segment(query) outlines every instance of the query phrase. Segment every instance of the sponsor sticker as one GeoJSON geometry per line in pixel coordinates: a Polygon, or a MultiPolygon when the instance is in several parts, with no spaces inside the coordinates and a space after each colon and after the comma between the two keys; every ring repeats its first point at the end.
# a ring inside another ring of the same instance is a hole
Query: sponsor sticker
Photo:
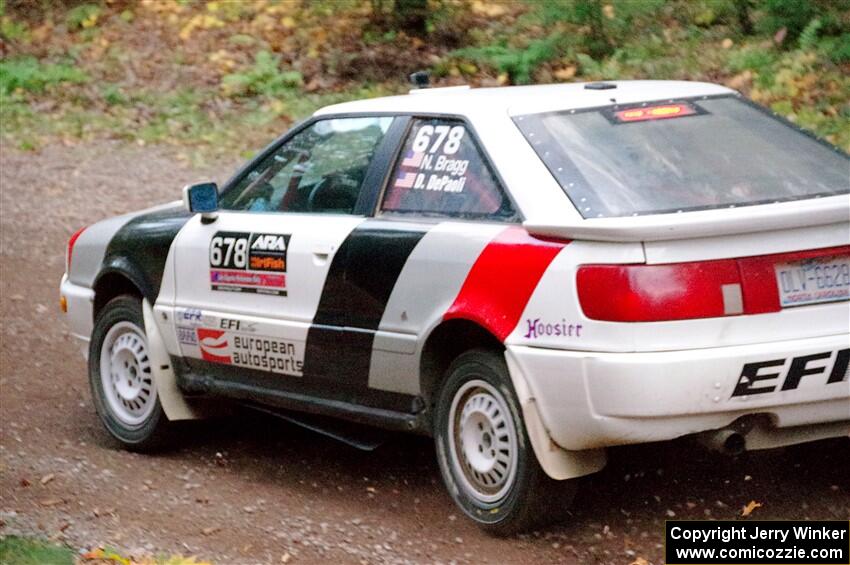
{"type": "Polygon", "coordinates": [[[197,334],[194,327],[189,327],[177,326],[177,335],[179,343],[184,345],[197,346],[198,344],[197,334]]]}
{"type": "Polygon", "coordinates": [[[732,395],[733,398],[772,393],[779,391],[789,391],[798,389],[803,382],[805,386],[827,386],[847,381],[850,376],[850,349],[843,349],[834,353],[829,351],[799,356],[788,359],[783,357],[757,362],[746,363],[743,367],[732,395]]]}
{"type": "Polygon", "coordinates": [[[303,345],[283,338],[247,333],[256,331],[255,323],[229,318],[219,318],[216,323],[221,328],[194,328],[178,327],[178,338],[181,344],[197,347],[201,359],[211,362],[299,377],[301,376],[304,362],[303,345]]]}
{"type": "Polygon", "coordinates": [[[177,324],[185,326],[195,327],[198,326],[203,325],[203,316],[202,311],[198,309],[189,308],[187,309],[178,309],[176,313],[177,324]]]}
{"type": "Polygon", "coordinates": [[[218,291],[244,292],[282,296],[287,296],[286,277],[287,255],[291,234],[276,234],[222,231],[215,234],[211,239],[209,257],[211,290],[218,291]]]}
{"type": "Polygon", "coordinates": [[[581,332],[583,328],[583,324],[568,323],[566,319],[553,322],[539,318],[531,319],[525,319],[525,326],[526,330],[524,336],[527,339],[536,339],[544,337],[565,337],[569,338],[573,337],[578,338],[582,337],[581,332]]]}
{"type": "Polygon", "coordinates": [[[232,359],[229,353],[229,342],[226,333],[222,330],[203,328],[197,328],[196,330],[200,348],[201,356],[204,360],[217,363],[232,364],[232,359]]]}

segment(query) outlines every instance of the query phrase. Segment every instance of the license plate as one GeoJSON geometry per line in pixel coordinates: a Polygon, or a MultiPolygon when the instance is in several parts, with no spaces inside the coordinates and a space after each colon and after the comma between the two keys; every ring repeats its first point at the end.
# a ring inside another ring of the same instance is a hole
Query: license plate
{"type": "Polygon", "coordinates": [[[850,256],[829,256],[775,264],[775,271],[779,293],[781,307],[789,307],[850,299],[850,256]]]}

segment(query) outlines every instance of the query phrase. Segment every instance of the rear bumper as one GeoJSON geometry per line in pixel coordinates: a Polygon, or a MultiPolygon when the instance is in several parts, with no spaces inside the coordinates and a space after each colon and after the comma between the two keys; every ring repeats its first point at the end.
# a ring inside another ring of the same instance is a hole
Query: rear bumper
{"type": "Polygon", "coordinates": [[[772,343],[681,351],[642,353],[575,352],[517,346],[507,348],[515,369],[521,371],[552,439],[563,448],[576,450],[670,439],[688,434],[721,428],[743,416],[755,414],[768,416],[772,425],[781,428],[847,421],[844,434],[850,433],[850,383],[846,361],[850,347],[850,334],[772,343]]]}
{"type": "Polygon", "coordinates": [[[72,283],[65,273],[60,284],[60,295],[65,297],[67,304],[66,320],[71,334],[75,337],[84,341],[89,341],[93,328],[94,291],[89,288],[72,283]]]}

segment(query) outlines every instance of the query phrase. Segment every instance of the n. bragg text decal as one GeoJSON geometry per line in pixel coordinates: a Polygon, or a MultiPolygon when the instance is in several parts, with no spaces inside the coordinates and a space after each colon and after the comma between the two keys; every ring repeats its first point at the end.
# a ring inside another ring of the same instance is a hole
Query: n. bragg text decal
{"type": "Polygon", "coordinates": [[[215,234],[211,239],[209,256],[211,289],[215,291],[224,291],[247,292],[283,296],[287,295],[286,282],[287,252],[291,234],[272,234],[222,231],[215,234]]]}

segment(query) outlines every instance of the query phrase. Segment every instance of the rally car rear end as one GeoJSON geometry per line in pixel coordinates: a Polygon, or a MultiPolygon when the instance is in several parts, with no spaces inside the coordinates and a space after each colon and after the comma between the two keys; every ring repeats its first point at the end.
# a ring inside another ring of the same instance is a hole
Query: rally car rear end
{"type": "MultiPolygon", "coordinates": [[[[732,450],[765,448],[850,434],[850,224],[850,160],[844,152],[811,137],[730,92],[709,95],[514,115],[514,121],[577,209],[577,217],[560,221],[530,219],[525,226],[538,236],[575,238],[549,267],[524,312],[521,323],[506,341],[510,370],[528,385],[530,398],[552,440],[567,451],[669,439],[697,433],[710,445],[732,450]]],[[[620,98],[612,85],[612,102],[620,98]]]]}
{"type": "MultiPolygon", "coordinates": [[[[588,341],[580,350],[554,348],[557,330],[544,314],[529,313],[508,350],[516,368],[527,381],[554,442],[570,450],[662,440],[693,433],[721,430],[705,439],[723,449],[757,449],[847,434],[850,430],[850,386],[848,380],[850,302],[845,301],[781,307],[781,299],[789,297],[773,282],[795,268],[804,271],[832,271],[833,277],[844,278],[850,257],[850,247],[840,246],[814,251],[743,258],[658,264],[606,265],[562,261],[547,273],[547,279],[576,280],[578,303],[569,323],[588,341]],[[648,321],[639,306],[653,300],[655,317],[667,319],[648,321]],[[711,317],[695,317],[706,314],[711,301],[719,311],[711,317]],[[711,271],[715,269],[728,270],[729,280],[711,271]],[[738,272],[744,275],[745,283],[733,282],[738,272]]],[[[546,310],[542,301],[529,308],[546,310]]]]}

